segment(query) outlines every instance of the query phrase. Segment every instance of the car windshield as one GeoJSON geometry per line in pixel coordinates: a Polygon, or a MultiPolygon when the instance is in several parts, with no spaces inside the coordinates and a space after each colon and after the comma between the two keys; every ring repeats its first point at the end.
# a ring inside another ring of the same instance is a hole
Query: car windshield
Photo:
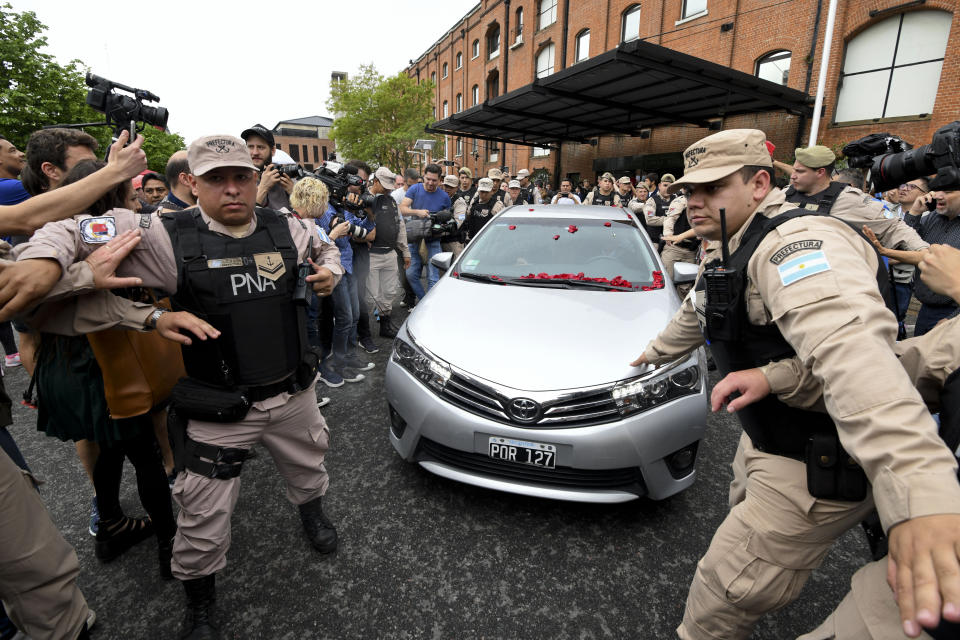
{"type": "Polygon", "coordinates": [[[574,288],[589,288],[629,290],[645,290],[663,287],[663,278],[640,230],[632,220],[533,218],[501,217],[488,224],[477,239],[463,254],[454,269],[454,274],[465,279],[489,281],[495,283],[574,288]]]}

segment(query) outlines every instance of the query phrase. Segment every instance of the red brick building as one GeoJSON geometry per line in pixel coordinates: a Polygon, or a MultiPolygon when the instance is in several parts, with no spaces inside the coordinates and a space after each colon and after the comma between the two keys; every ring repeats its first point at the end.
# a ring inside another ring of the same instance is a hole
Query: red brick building
{"type": "Polygon", "coordinates": [[[306,117],[278,122],[272,130],[277,148],[289,154],[293,160],[309,171],[328,159],[335,151],[335,143],[330,137],[330,130],[333,124],[333,120],[323,116],[306,117]]]}
{"type": "MultiPolygon", "coordinates": [[[[830,0],[664,0],[638,3],[625,0],[483,0],[406,69],[411,76],[436,82],[436,113],[437,121],[529,84],[637,38],[815,95],[830,0]]],[[[868,133],[887,130],[916,145],[928,143],[935,129],[960,117],[960,8],[957,0],[841,0],[838,4],[818,142],[836,148],[868,133]]],[[[559,151],[467,138],[448,137],[446,158],[483,172],[494,166],[540,170],[555,180],[557,175],[594,179],[597,174],[608,169],[619,175],[682,169],[679,152],[710,131],[701,126],[658,126],[641,136],[604,135],[588,144],[564,143],[559,151]]],[[[723,128],[760,128],[777,147],[776,159],[792,162],[794,147],[807,144],[811,119],[779,111],[725,117],[718,124],[723,128]]]]}

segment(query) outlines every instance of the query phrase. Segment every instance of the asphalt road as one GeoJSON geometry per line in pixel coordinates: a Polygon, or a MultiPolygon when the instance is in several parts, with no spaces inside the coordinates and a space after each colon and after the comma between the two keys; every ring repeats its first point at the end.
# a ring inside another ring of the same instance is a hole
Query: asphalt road
{"type": "MultiPolygon", "coordinates": [[[[697,561],[726,512],[727,484],[740,427],[725,415],[711,416],[697,465],[698,480],[688,491],[662,502],[640,500],[620,505],[598,506],[525,498],[476,488],[439,478],[399,459],[388,440],[388,418],[381,390],[389,343],[381,339],[375,368],[364,382],[322,392],[334,401],[322,410],[331,427],[332,445],[327,461],[332,483],[325,504],[340,533],[340,549],[328,558],[313,552],[303,535],[296,509],[286,501],[280,479],[266,450],[243,468],[243,488],[234,516],[228,566],[217,577],[218,604],[224,638],[445,639],[526,639],[673,638],[697,561]]],[[[175,638],[185,601],[179,584],[158,579],[154,542],[147,541],[106,566],[97,562],[86,526],[92,492],[71,445],[36,433],[34,412],[17,404],[12,432],[44,485],[41,492],[58,526],[78,553],[82,568],[80,586],[98,616],[94,637],[101,639],[175,638]]],[[[789,639],[816,626],[842,598],[854,570],[867,559],[866,545],[859,531],[851,531],[836,544],[797,602],[761,621],[755,639],[789,639]]],[[[126,466],[122,502],[128,514],[141,514],[132,467],[126,466]]],[[[22,368],[7,370],[6,383],[11,396],[18,400],[28,381],[22,368]]]]}

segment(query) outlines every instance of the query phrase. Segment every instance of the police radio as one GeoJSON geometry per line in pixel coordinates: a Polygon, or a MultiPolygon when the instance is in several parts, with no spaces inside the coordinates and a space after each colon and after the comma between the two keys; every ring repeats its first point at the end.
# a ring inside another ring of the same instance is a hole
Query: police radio
{"type": "Polygon", "coordinates": [[[312,267],[309,263],[306,262],[299,264],[296,282],[293,293],[293,301],[297,304],[306,306],[308,304],[307,295],[307,276],[313,272],[312,267]]]}
{"type": "Polygon", "coordinates": [[[736,321],[738,310],[736,308],[741,288],[741,280],[739,271],[729,267],[730,261],[725,207],[719,210],[721,235],[721,259],[712,263],[703,273],[705,288],[705,310],[707,338],[711,341],[716,340],[735,340],[738,336],[740,323],[736,321]]]}

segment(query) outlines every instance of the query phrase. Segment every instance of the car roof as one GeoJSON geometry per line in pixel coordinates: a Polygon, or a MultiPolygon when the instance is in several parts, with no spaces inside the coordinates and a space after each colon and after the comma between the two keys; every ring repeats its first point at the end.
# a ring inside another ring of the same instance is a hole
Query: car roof
{"type": "Polygon", "coordinates": [[[581,205],[514,205],[503,210],[500,214],[500,218],[519,218],[528,217],[570,219],[622,220],[631,220],[630,216],[626,211],[618,207],[581,205]]]}

